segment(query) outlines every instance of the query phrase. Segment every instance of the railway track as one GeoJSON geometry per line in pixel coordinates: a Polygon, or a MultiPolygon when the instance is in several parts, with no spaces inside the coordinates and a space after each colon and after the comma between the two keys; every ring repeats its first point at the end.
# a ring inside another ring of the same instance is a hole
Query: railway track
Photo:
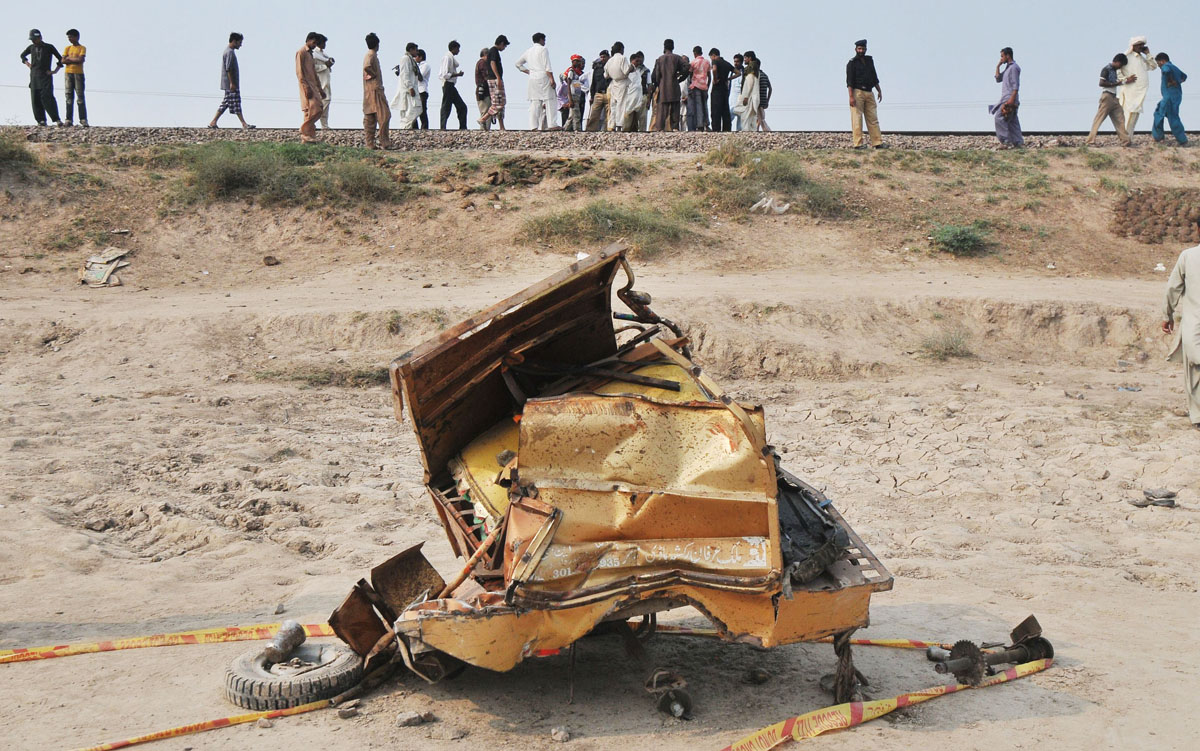
{"type": "MultiPolygon", "coordinates": [[[[445,150],[484,151],[562,151],[641,153],[668,152],[699,153],[708,151],[728,137],[742,140],[748,148],[760,150],[851,149],[850,134],[843,131],[776,131],[769,133],[579,133],[522,131],[392,131],[392,149],[400,151],[445,150]]],[[[29,141],[81,145],[121,145],[190,144],[219,141],[248,142],[299,142],[298,130],[261,128],[256,130],[191,128],[137,127],[48,128],[9,126],[3,129],[21,132],[29,141]]],[[[978,131],[896,131],[883,134],[889,148],[905,150],[944,150],[998,149],[999,145],[993,133],[978,131]]],[[[1026,147],[1032,149],[1085,146],[1086,132],[1026,132],[1026,147]]],[[[340,146],[362,146],[362,132],[357,129],[332,129],[319,133],[323,142],[340,146]]],[[[1101,134],[1097,144],[1102,147],[1119,147],[1114,134],[1101,134]]],[[[1157,147],[1148,134],[1138,134],[1134,143],[1140,147],[1157,147]]],[[[1177,148],[1172,143],[1161,148],[1177,148]]]]}

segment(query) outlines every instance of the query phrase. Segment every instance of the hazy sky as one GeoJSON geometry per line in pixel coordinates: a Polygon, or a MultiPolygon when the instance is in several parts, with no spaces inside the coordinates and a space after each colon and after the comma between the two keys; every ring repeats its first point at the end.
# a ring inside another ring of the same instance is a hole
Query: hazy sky
{"type": "MultiPolygon", "coordinates": [[[[1013,46],[1022,69],[1022,121],[1026,130],[1087,130],[1096,107],[1098,70],[1136,34],[1147,35],[1152,51],[1165,51],[1196,83],[1185,85],[1184,124],[1200,125],[1200,102],[1192,110],[1190,86],[1200,94],[1199,3],[1135,4],[1097,0],[979,2],[923,0],[828,2],[738,2],[631,3],[619,12],[604,12],[621,4],[590,2],[362,2],[320,3],[208,0],[186,3],[157,0],[63,1],[41,5],[5,0],[5,32],[10,48],[9,64],[0,67],[0,123],[32,124],[27,71],[17,59],[33,26],[61,51],[67,27],[79,27],[88,50],[87,75],[89,118],[94,125],[205,125],[219,102],[219,59],[231,30],[246,35],[240,59],[245,116],[260,127],[298,127],[300,117],[293,57],[309,30],[329,36],[328,53],[334,56],[332,126],[361,126],[361,63],[366,32],[379,33],[389,98],[397,86],[390,70],[411,40],[425,48],[435,69],[430,106],[435,128],[440,95],[435,68],[452,37],[462,42],[460,61],[470,70],[480,50],[502,32],[513,42],[505,56],[511,127],[528,127],[524,77],[511,68],[535,31],[545,32],[554,68],[565,69],[572,52],[593,59],[601,48],[621,39],[629,52],[642,48],[652,62],[666,36],[675,38],[677,51],[716,46],[729,58],[737,50],[755,49],[776,90],[768,120],[776,129],[848,129],[844,68],[857,38],[868,37],[884,90],[880,121],[885,130],[990,130],[986,106],[1000,97],[992,76],[1000,47],[1013,46]]],[[[1153,72],[1144,125],[1158,100],[1159,75],[1153,72]]],[[[459,92],[474,110],[471,75],[460,81],[459,92]]],[[[56,93],[62,107],[62,73],[56,77],[56,93]]],[[[222,125],[237,123],[227,114],[222,125]]]]}

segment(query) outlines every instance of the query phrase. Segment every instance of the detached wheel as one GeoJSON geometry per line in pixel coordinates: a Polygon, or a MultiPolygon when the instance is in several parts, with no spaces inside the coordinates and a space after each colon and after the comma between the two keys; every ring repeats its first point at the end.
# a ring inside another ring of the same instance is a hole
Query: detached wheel
{"type": "Polygon", "coordinates": [[[363,660],[345,645],[304,643],[293,651],[286,662],[268,664],[260,648],[247,652],[236,658],[226,672],[224,689],[226,698],[239,707],[258,711],[284,709],[336,696],[357,684],[363,677],[363,660]]]}

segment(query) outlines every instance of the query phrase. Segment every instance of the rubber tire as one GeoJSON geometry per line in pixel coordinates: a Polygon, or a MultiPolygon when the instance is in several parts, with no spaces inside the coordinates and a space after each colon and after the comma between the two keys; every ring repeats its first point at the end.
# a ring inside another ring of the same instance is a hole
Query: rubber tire
{"type": "Polygon", "coordinates": [[[238,656],[226,671],[224,691],[226,699],[239,707],[259,711],[289,708],[335,696],[358,684],[363,676],[363,659],[345,645],[305,643],[295,649],[292,654],[313,662],[331,649],[335,654],[322,665],[292,679],[268,672],[260,647],[238,656]]]}

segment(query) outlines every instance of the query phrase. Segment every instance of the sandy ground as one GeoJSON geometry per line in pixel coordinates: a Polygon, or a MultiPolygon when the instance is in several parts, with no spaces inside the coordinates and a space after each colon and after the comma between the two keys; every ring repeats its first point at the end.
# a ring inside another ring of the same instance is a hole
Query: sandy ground
{"type": "MultiPolygon", "coordinates": [[[[1164,361],[1157,320],[1164,275],[1151,274],[1149,260],[1171,261],[1177,249],[1137,249],[1137,275],[1057,276],[1039,255],[1008,263],[896,258],[899,250],[856,241],[856,229],[787,218],[763,221],[754,254],[742,251],[743,225],[711,256],[677,254],[639,265],[639,287],[654,294],[656,310],[686,324],[702,361],[733,393],[766,406],[769,436],[792,471],[822,488],[896,577],[895,589],[873,599],[871,637],[1000,640],[1026,615],[1037,614],[1059,654],[1053,669],[1021,682],[923,704],[852,731],[805,742],[819,748],[1191,748],[1200,728],[1189,701],[1200,685],[1189,647],[1195,631],[1200,495],[1200,434],[1186,420],[1180,373],[1164,361]],[[974,357],[938,361],[922,356],[922,342],[954,327],[965,331],[974,357]],[[1150,486],[1179,490],[1179,508],[1136,509],[1125,502],[1150,486]]],[[[564,250],[502,248],[476,257],[395,259],[385,251],[329,263],[336,247],[301,253],[310,238],[288,223],[271,235],[286,263],[269,269],[258,265],[261,247],[235,258],[236,212],[211,221],[201,211],[191,233],[167,225],[142,248],[125,287],[96,291],[72,286],[73,269],[4,275],[0,288],[0,573],[0,649],[296,618],[321,623],[368,568],[418,540],[444,576],[458,570],[424,489],[411,431],[395,419],[387,389],[308,386],[294,377],[379,367],[446,325],[570,263],[564,250]]],[[[618,640],[601,636],[580,645],[574,704],[568,705],[565,657],[531,661],[502,676],[475,670],[432,688],[410,678],[388,684],[365,700],[360,717],[344,720],[328,711],[156,743],[157,749],[451,748],[480,743],[502,748],[549,748],[551,727],[569,727],[575,749],[718,749],[769,723],[828,704],[816,681],[834,665],[828,645],[796,645],[769,652],[665,635],[650,642],[651,660],[686,675],[698,706],[693,722],[664,720],[640,686],[649,669],[626,657],[618,640]],[[431,709],[441,721],[419,728],[395,728],[398,711],[431,709]],[[428,738],[452,725],[470,733],[458,742],[428,738]],[[764,686],[742,682],[754,666],[773,674],[764,686]]],[[[84,746],[236,713],[219,693],[225,667],[248,643],[106,653],[0,667],[0,704],[8,747],[34,749],[84,746]]],[[[941,683],[921,653],[862,648],[855,653],[878,698],[941,683]]],[[[387,216],[388,232],[431,246],[475,230],[469,223],[408,225],[387,216]]],[[[1118,257],[1121,246],[1096,229],[1096,253],[1118,257]]],[[[247,208],[241,221],[261,230],[268,217],[247,208]]],[[[1084,267],[1085,243],[1048,258],[1078,258],[1084,267]]],[[[699,614],[681,610],[668,619],[702,626],[699,614]]]]}
{"type": "MultiPolygon", "coordinates": [[[[1186,697],[1200,688],[1193,661],[1177,651],[1194,633],[1199,434],[1179,414],[1182,388],[1150,335],[1159,284],[1138,281],[1033,279],[896,272],[869,278],[803,276],[766,286],[763,277],[697,273],[665,264],[644,269],[640,286],[656,293],[657,308],[691,320],[700,351],[741,395],[767,405],[770,435],[792,470],[821,485],[896,576],[896,590],[876,597],[868,636],[999,640],[1025,615],[1036,612],[1061,655],[1053,670],[1020,683],[924,705],[855,731],[808,742],[825,748],[994,747],[1184,747],[1199,729],[1186,697]],[[977,358],[940,364],[913,357],[920,319],[939,308],[978,331],[977,358]],[[1124,501],[1151,485],[1180,489],[1180,509],[1134,509],[1124,501]]],[[[5,603],[0,648],[274,620],[278,604],[288,617],[321,622],[366,568],[412,542],[428,539],[427,554],[444,573],[455,567],[422,487],[412,436],[393,416],[386,389],[304,388],[254,376],[275,364],[390,356],[437,328],[421,315],[447,296],[379,270],[368,274],[336,272],[264,296],[258,288],[158,296],[134,290],[5,292],[3,441],[0,570],[5,603]],[[406,315],[400,335],[386,333],[380,316],[395,309],[406,315]]],[[[507,676],[475,671],[431,689],[409,678],[370,696],[359,719],[339,720],[331,711],[159,743],[159,749],[290,748],[318,743],[383,748],[443,748],[464,742],[427,740],[430,730],[452,724],[470,731],[468,740],[508,748],[548,747],[551,726],[571,728],[574,748],[719,748],[760,726],[828,703],[815,682],[833,664],[829,646],[801,645],[768,652],[663,636],[651,644],[652,659],[686,674],[699,704],[694,722],[663,721],[639,687],[643,672],[611,638],[591,640],[581,648],[575,704],[567,705],[564,657],[526,663],[507,676]],[[442,720],[425,728],[394,728],[397,711],[429,708],[442,720]],[[746,685],[740,677],[756,665],[774,674],[764,686],[746,685]]],[[[232,713],[218,693],[224,667],[244,643],[90,655],[0,668],[9,739],[22,749],[78,746],[232,713]]],[[[882,697],[940,682],[920,654],[860,649],[858,660],[882,697]]],[[[512,273],[453,286],[453,309],[475,309],[522,284],[512,273]]]]}

